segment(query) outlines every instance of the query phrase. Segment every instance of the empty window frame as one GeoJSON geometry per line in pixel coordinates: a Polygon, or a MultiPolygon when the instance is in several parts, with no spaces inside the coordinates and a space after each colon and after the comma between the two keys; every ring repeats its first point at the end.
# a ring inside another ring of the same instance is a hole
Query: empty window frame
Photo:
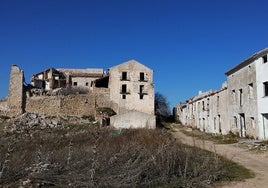
{"type": "Polygon", "coordinates": [[[138,80],[142,81],[145,81],[145,77],[144,72],[140,72],[140,79],[138,80]]]}
{"type": "Polygon", "coordinates": [[[242,106],[243,104],[243,90],[241,89],[239,89],[239,105],[242,106]]]}
{"type": "Polygon", "coordinates": [[[248,84],[248,93],[249,99],[252,99],[253,97],[253,83],[249,83],[251,84],[248,84]]]}
{"type": "Polygon", "coordinates": [[[237,117],[235,116],[233,117],[234,123],[234,127],[237,128],[238,126],[237,117]]]}
{"type": "Polygon", "coordinates": [[[73,82],[73,86],[77,86],[77,82],[73,82]]]}
{"type": "Polygon", "coordinates": [[[263,63],[267,63],[267,55],[266,55],[262,57],[263,63]]]}
{"type": "Polygon", "coordinates": [[[123,84],[121,88],[121,92],[122,94],[126,94],[127,92],[127,85],[125,84],[123,84]]]}
{"type": "Polygon", "coordinates": [[[127,72],[122,72],[121,79],[122,80],[127,80],[127,72]]]}
{"type": "Polygon", "coordinates": [[[263,83],[264,93],[265,98],[267,95],[268,97],[268,81],[267,81],[263,83]]]}
{"type": "Polygon", "coordinates": [[[233,103],[236,103],[236,92],[234,88],[232,91],[232,97],[233,103]]]}
{"type": "Polygon", "coordinates": [[[144,85],[140,85],[139,88],[139,92],[140,94],[144,94],[144,85]]]}
{"type": "Polygon", "coordinates": [[[139,93],[140,99],[143,99],[145,94],[146,94],[144,90],[144,85],[140,85],[139,88],[139,93]]]}
{"type": "Polygon", "coordinates": [[[250,117],[250,123],[251,127],[255,129],[255,124],[254,117],[250,117]]]}
{"type": "Polygon", "coordinates": [[[87,81],[85,85],[88,86],[89,84],[87,81]]]}
{"type": "Polygon", "coordinates": [[[126,99],[126,95],[124,93],[122,96],[122,99],[126,99]]]}
{"type": "Polygon", "coordinates": [[[221,97],[217,96],[217,104],[216,102],[217,108],[219,108],[220,102],[220,98],[221,97]]]}

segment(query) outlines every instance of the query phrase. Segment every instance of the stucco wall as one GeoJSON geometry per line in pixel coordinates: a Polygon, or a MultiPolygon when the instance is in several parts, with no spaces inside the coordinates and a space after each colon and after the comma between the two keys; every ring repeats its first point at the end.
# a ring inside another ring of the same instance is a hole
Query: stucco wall
{"type": "Polygon", "coordinates": [[[227,134],[229,130],[227,108],[227,88],[226,84],[223,84],[222,88],[218,90],[213,91],[209,91],[202,93],[191,99],[185,104],[182,107],[181,103],[178,107],[177,111],[179,119],[184,125],[197,128],[205,132],[212,133],[216,133],[227,134]]]}
{"type": "Polygon", "coordinates": [[[126,113],[113,116],[110,119],[110,125],[118,129],[123,128],[150,128],[154,129],[156,125],[156,123],[155,116],[140,112],[134,111],[130,111],[126,113]]]}
{"type": "Polygon", "coordinates": [[[257,97],[256,74],[256,66],[255,62],[253,62],[247,66],[246,66],[235,72],[227,77],[228,83],[228,99],[229,97],[228,105],[228,109],[229,123],[231,127],[231,131],[240,134],[240,136],[246,136],[259,137],[259,127],[254,125],[257,125],[258,120],[257,109],[257,97]],[[249,88],[252,87],[252,89],[249,88]]]}
{"type": "Polygon", "coordinates": [[[268,124],[267,120],[268,108],[268,96],[264,96],[264,87],[263,83],[268,81],[268,62],[264,63],[263,64],[262,58],[259,58],[256,62],[256,71],[257,89],[257,93],[258,113],[258,117],[259,133],[259,137],[263,139],[268,139],[268,124]]]}

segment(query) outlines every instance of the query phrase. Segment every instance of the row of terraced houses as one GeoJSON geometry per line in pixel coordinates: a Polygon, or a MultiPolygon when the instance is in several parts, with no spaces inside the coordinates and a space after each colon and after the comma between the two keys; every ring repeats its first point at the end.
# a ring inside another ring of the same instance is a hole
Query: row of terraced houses
{"type": "Polygon", "coordinates": [[[246,59],[225,73],[227,77],[227,81],[223,83],[221,88],[216,90],[212,90],[205,92],[199,92],[199,94],[183,103],[179,103],[176,111],[176,115],[183,125],[199,129],[205,132],[219,134],[227,134],[231,132],[242,137],[247,137],[259,139],[268,139],[268,56],[267,58],[268,48],[265,48],[246,59]]]}

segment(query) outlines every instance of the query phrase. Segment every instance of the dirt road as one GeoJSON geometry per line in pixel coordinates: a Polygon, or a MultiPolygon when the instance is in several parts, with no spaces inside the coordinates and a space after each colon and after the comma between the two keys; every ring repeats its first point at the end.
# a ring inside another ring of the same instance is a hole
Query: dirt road
{"type": "Polygon", "coordinates": [[[268,152],[264,153],[255,153],[242,148],[237,146],[239,144],[215,144],[210,141],[198,140],[195,138],[186,135],[182,133],[181,128],[175,130],[177,131],[173,133],[174,137],[179,140],[183,143],[188,145],[195,146],[214,152],[231,160],[238,163],[255,172],[256,176],[255,178],[248,179],[242,182],[236,182],[228,183],[220,187],[227,188],[268,188],[268,152]]]}

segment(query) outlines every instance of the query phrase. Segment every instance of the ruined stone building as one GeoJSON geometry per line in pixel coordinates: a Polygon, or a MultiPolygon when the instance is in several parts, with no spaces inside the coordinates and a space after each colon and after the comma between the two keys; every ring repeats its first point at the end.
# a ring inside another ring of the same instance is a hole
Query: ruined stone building
{"type": "Polygon", "coordinates": [[[268,48],[267,48],[254,54],[236,66],[225,73],[227,77],[227,83],[222,86],[219,90],[204,92],[186,101],[186,103],[181,103],[178,105],[177,112],[179,119],[184,125],[198,128],[203,131],[213,133],[228,134],[230,131],[242,137],[251,137],[261,139],[268,139],[268,64],[267,60],[268,48]]]}
{"type": "Polygon", "coordinates": [[[110,68],[109,71],[109,80],[110,100],[117,105],[113,108],[117,113],[123,115],[118,115],[111,118],[111,124],[117,127],[125,127],[130,125],[133,127],[140,127],[145,124],[147,128],[148,127],[155,127],[154,104],[154,94],[153,75],[153,71],[149,68],[145,66],[134,60],[129,61],[124,63],[110,68]],[[144,118],[137,118],[141,116],[144,118]]]}
{"type": "Polygon", "coordinates": [[[64,115],[73,116],[92,116],[100,118],[109,118],[109,123],[116,128],[142,127],[155,128],[154,103],[153,70],[134,60],[131,60],[110,68],[106,75],[102,69],[60,69],[50,68],[33,75],[31,80],[31,84],[26,86],[24,83],[24,78],[23,71],[19,69],[16,65],[11,66],[10,85],[7,105],[10,111],[16,111],[17,113],[30,112],[52,116],[60,116],[64,115]],[[99,114],[101,108],[108,108],[113,110],[117,114],[111,117],[107,117],[103,114],[99,114]],[[87,88],[88,92],[84,93],[69,93],[65,90],[79,88],[87,88]],[[65,92],[57,92],[61,90],[65,92]]]}
{"type": "Polygon", "coordinates": [[[31,81],[31,85],[36,88],[48,90],[57,89],[55,88],[75,87],[83,87],[89,89],[93,86],[93,81],[104,76],[104,70],[102,69],[58,69],[50,68],[38,73],[33,75],[31,81]]]}
{"type": "Polygon", "coordinates": [[[226,109],[227,111],[227,87],[225,82],[219,90],[213,90],[205,92],[201,92],[196,96],[190,99],[184,104],[180,103],[178,109],[178,115],[181,121],[184,125],[189,126],[200,129],[202,131],[212,133],[218,133],[227,134],[229,130],[228,127],[226,109]]]}

